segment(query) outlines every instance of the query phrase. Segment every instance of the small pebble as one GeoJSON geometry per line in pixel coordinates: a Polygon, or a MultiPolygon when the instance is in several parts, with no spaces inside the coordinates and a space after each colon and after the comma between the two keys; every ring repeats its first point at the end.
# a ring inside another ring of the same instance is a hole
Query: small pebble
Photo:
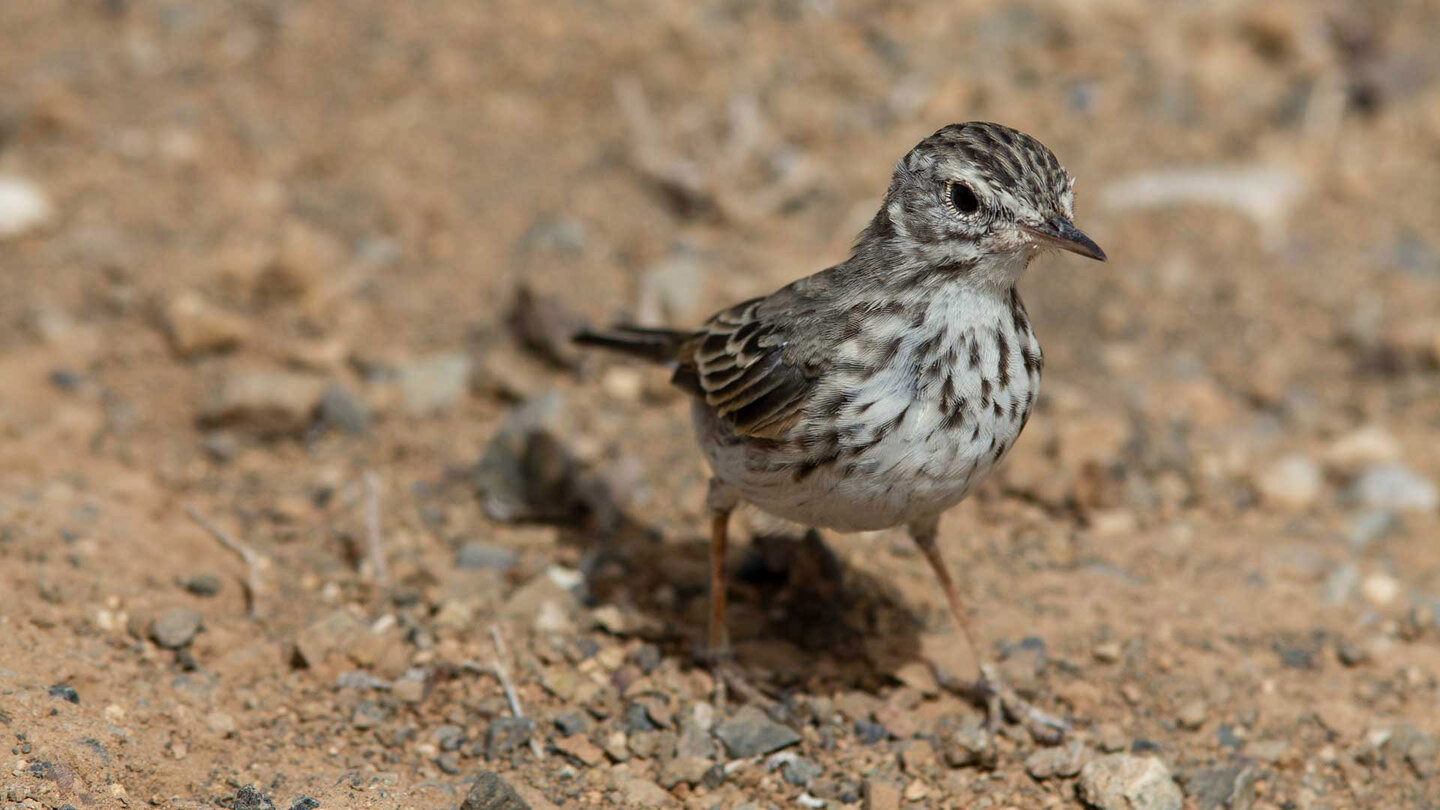
{"type": "Polygon", "coordinates": [[[1077,793],[1087,804],[1099,810],[1180,810],[1183,803],[1182,793],[1164,764],[1156,757],[1140,757],[1127,754],[1111,754],[1094,759],[1081,769],[1077,793]]]}
{"type": "Polygon", "coordinates": [[[406,677],[398,680],[392,685],[392,693],[395,698],[405,703],[413,704],[421,702],[425,698],[426,686],[425,681],[406,677]]]}
{"type": "Polygon", "coordinates": [[[510,784],[500,776],[492,771],[483,770],[478,773],[475,782],[460,805],[459,810],[530,810],[530,805],[524,801],[510,784]]]}
{"type": "Polygon", "coordinates": [[[484,749],[484,753],[487,759],[495,759],[507,755],[518,748],[528,744],[534,729],[532,721],[528,718],[501,717],[492,721],[487,733],[484,749]]]}
{"type": "Polygon", "coordinates": [[[809,785],[811,781],[821,776],[824,772],[824,767],[806,758],[796,756],[785,762],[781,769],[782,777],[792,785],[803,788],[809,785]]]}
{"type": "Polygon", "coordinates": [[[54,684],[49,689],[49,695],[76,704],[80,704],[80,698],[77,691],[71,685],[61,684],[54,684]]]}
{"type": "Polygon", "coordinates": [[[222,737],[228,737],[234,734],[237,729],[237,723],[231,715],[219,711],[208,714],[206,718],[206,725],[210,732],[222,737]]]}
{"type": "Polygon", "coordinates": [[[481,542],[466,542],[456,552],[456,565],[463,569],[486,569],[507,570],[514,567],[518,561],[518,554],[514,550],[481,542]]]}
{"type": "Polygon", "coordinates": [[[1182,729],[1195,730],[1203,726],[1206,719],[1208,708],[1204,701],[1197,698],[1188,701],[1181,706],[1177,713],[1177,722],[1182,729]]]}
{"type": "Polygon", "coordinates": [[[554,718],[554,724],[563,736],[569,736],[582,733],[589,727],[589,721],[586,716],[578,712],[563,712],[554,718]]]}
{"type": "Polygon", "coordinates": [[[1083,743],[1077,740],[1073,740],[1063,746],[1039,749],[1026,758],[1024,765],[1028,774],[1034,778],[1041,780],[1057,777],[1070,777],[1079,773],[1084,763],[1086,753],[1083,743]]]}
{"type": "Polygon", "coordinates": [[[1365,577],[1362,581],[1360,588],[1362,595],[1372,604],[1379,607],[1392,603],[1400,593],[1400,583],[1393,577],[1386,574],[1377,573],[1365,577]]]}
{"type": "Polygon", "coordinates": [[[1092,650],[1092,655],[1096,661],[1103,663],[1114,663],[1120,659],[1122,652],[1121,644],[1117,641],[1107,641],[1096,644],[1092,650]]]}
{"type": "Polygon", "coordinates": [[[879,780],[870,780],[865,783],[865,802],[863,806],[864,810],[899,810],[902,800],[901,789],[893,783],[879,780]]]}
{"type": "Polygon", "coordinates": [[[1306,456],[1290,455],[1277,460],[1261,474],[1256,483],[1262,497],[1267,503],[1289,509],[1300,510],[1311,506],[1320,498],[1324,483],[1320,466],[1306,456]]]}
{"type": "Polygon", "coordinates": [[[369,406],[350,387],[338,382],[331,382],[326,387],[319,403],[319,417],[322,423],[353,435],[363,435],[369,431],[372,416],[369,406]]]}
{"type": "Polygon", "coordinates": [[[222,586],[220,579],[213,574],[197,574],[186,578],[181,579],[179,583],[182,588],[193,595],[204,597],[213,597],[220,593],[222,586]]]}
{"type": "Polygon", "coordinates": [[[190,643],[201,627],[202,621],[200,614],[187,608],[179,607],[168,609],[155,619],[151,629],[151,637],[157,644],[168,649],[178,649],[190,643]]]}

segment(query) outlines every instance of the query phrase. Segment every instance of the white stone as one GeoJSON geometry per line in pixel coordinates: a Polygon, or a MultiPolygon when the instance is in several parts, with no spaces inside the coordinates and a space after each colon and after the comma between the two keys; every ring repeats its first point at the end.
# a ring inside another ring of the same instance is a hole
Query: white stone
{"type": "Polygon", "coordinates": [[[0,177],[0,239],[15,237],[44,225],[54,216],[54,207],[46,193],[32,182],[16,177],[0,177]]]}
{"type": "Polygon", "coordinates": [[[1440,491],[1434,482],[1399,464],[1386,464],[1368,468],[1357,480],[1352,489],[1352,495],[1362,504],[1368,507],[1401,511],[1434,512],[1440,507],[1440,491]]]}
{"type": "Polygon", "coordinates": [[[1323,477],[1319,466],[1309,458],[1301,455],[1291,455],[1282,458],[1270,465],[1259,477],[1257,484],[1261,495],[1267,503],[1291,509],[1304,509],[1314,504],[1320,497],[1323,487],[1323,477]]]}

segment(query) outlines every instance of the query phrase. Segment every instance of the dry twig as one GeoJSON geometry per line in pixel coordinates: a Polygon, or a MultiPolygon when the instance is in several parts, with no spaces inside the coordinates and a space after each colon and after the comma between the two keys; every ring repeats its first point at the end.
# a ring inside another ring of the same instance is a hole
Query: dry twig
{"type": "MultiPolygon", "coordinates": [[[[495,649],[495,656],[492,663],[492,669],[501,684],[513,714],[518,720],[526,717],[513,682],[510,677],[505,661],[509,656],[497,625],[492,623],[490,627],[490,633],[495,649]]],[[[537,758],[543,758],[543,752],[538,740],[532,733],[530,744],[532,751],[537,758]]]]}
{"type": "Polygon", "coordinates": [[[381,526],[379,499],[380,480],[378,474],[368,470],[364,476],[366,495],[366,522],[369,551],[376,580],[382,589],[389,591],[390,585],[381,526]]]}
{"type": "Polygon", "coordinates": [[[182,508],[190,518],[225,547],[240,556],[247,566],[247,576],[248,614],[253,618],[259,617],[260,571],[266,560],[258,553],[220,528],[206,517],[193,505],[185,504],[182,508]]]}

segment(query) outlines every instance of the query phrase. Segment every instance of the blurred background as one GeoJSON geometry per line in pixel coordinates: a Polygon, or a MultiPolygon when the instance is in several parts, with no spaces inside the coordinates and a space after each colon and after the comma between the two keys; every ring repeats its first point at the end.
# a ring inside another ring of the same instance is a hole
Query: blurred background
{"type": "Polygon", "coordinates": [[[1107,805],[1106,786],[1154,778],[1161,807],[1419,807],[1440,797],[1440,490],[1440,4],[1433,2],[876,2],[820,0],[583,3],[41,0],[0,5],[0,726],[18,738],[4,806],[60,807],[85,794],[178,807],[311,806],[453,807],[485,771],[542,807],[922,807],[1107,805]],[[1038,412],[1001,472],[942,526],[942,542],[970,594],[977,629],[1019,687],[1077,721],[1076,747],[1051,749],[1010,733],[987,764],[964,746],[977,714],[943,687],[966,670],[930,574],[899,533],[813,538],[751,512],[741,520],[733,619],[742,666],[779,701],[770,713],[712,709],[709,676],[690,661],[705,617],[704,465],[690,438],[687,404],[658,371],[574,352],[565,338],[586,321],[682,325],[842,260],[908,148],[947,122],[997,120],[1046,142],[1077,179],[1077,223],[1110,253],[1107,265],[1041,258],[1021,286],[1048,359],[1038,412]]]}

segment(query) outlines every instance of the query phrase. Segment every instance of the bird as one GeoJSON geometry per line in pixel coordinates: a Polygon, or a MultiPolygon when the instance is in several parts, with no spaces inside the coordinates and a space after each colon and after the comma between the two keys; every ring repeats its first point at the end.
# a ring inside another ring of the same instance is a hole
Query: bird
{"type": "Polygon", "coordinates": [[[712,473],[705,502],[710,518],[710,598],[708,652],[718,659],[731,652],[726,621],[726,558],[731,514],[742,501],[782,519],[843,533],[905,527],[932,570],[978,670],[974,690],[986,700],[992,731],[1004,712],[1042,737],[1062,736],[1067,723],[1026,703],[980,658],[968,612],[937,544],[940,515],[966,497],[1000,464],[1027,424],[1038,395],[1044,356],[1017,286],[1032,260],[1045,251],[1061,250],[1104,262],[1106,253],[1074,224],[1074,180],[1047,146],[1028,134],[989,121],[945,125],[899,159],[880,208],[858,236],[847,260],[761,296],[722,309],[693,331],[621,325],[576,333],[578,344],[608,349],[671,367],[673,384],[691,396],[695,434],[712,473]]]}

